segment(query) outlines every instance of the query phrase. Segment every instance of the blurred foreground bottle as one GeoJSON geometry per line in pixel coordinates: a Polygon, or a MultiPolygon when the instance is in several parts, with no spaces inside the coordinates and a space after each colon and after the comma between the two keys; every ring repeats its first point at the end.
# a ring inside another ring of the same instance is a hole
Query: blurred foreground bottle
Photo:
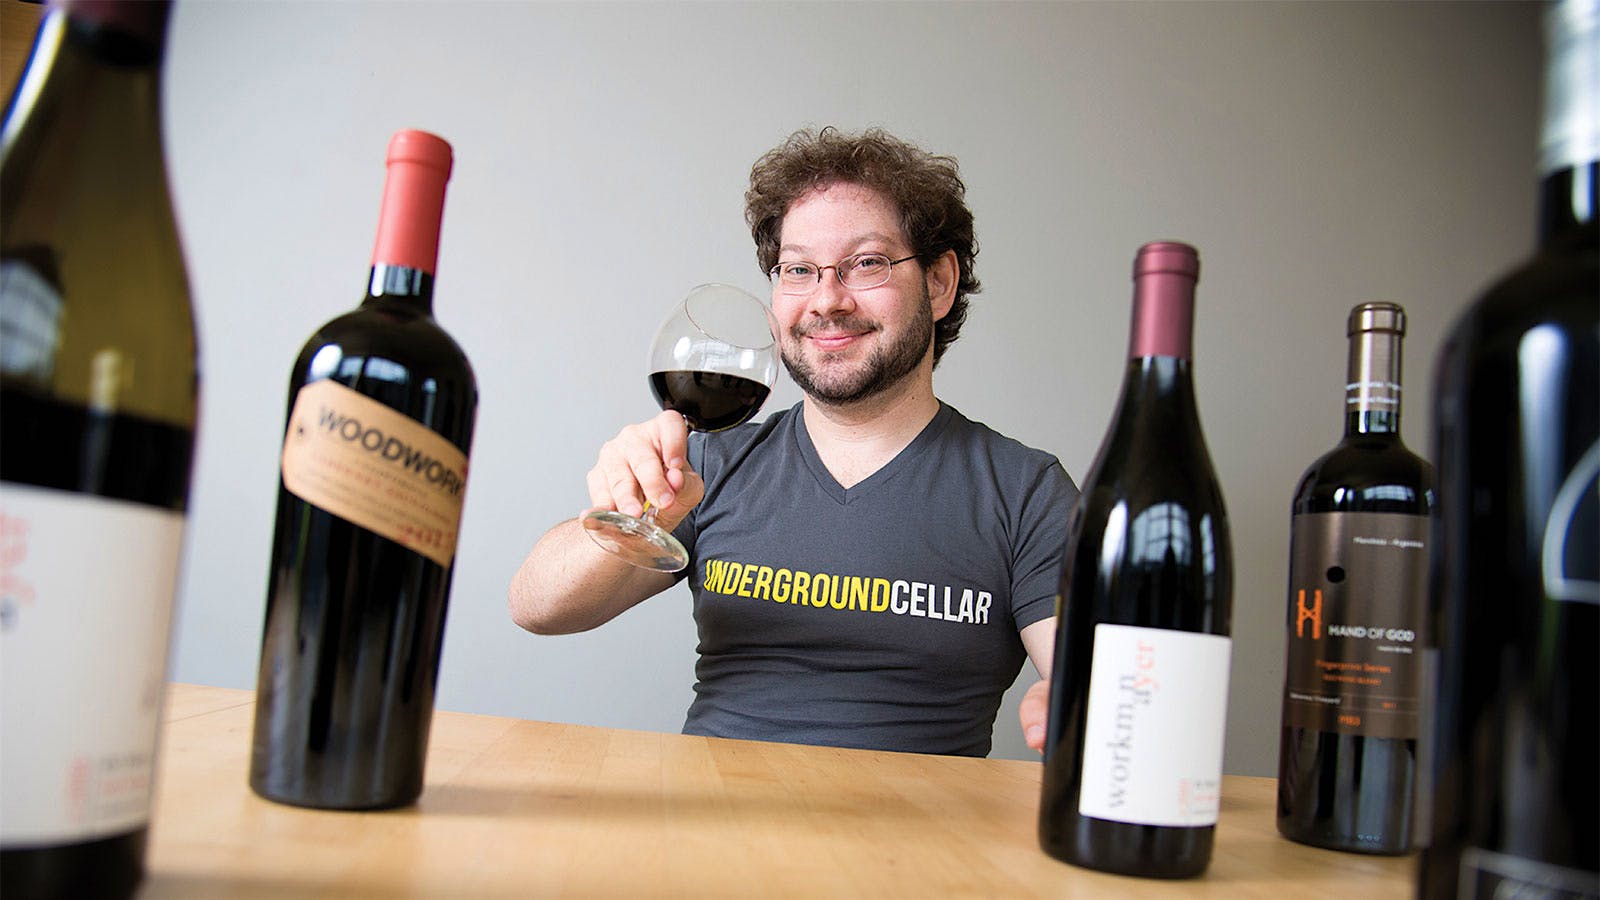
{"type": "Polygon", "coordinates": [[[169,4],[59,0],[43,19],[28,65],[7,108],[0,140],[0,762],[0,897],[128,897],[141,879],[172,609],[189,486],[198,387],[193,311],[170,200],[161,135],[161,72],[169,4]]]}
{"type": "Polygon", "coordinates": [[[1510,896],[1593,897],[1600,895],[1600,734],[1600,347],[1600,232],[1596,225],[1597,160],[1600,156],[1600,2],[1583,0],[1552,5],[1547,12],[1548,52],[1542,158],[1540,245],[1535,257],[1492,287],[1454,326],[1441,353],[1435,388],[1439,501],[1430,609],[1438,651],[1437,702],[1430,747],[1434,781],[1428,842],[1419,870],[1419,895],[1429,898],[1510,896]]]}
{"type": "Polygon", "coordinates": [[[250,783],[260,795],[287,804],[338,809],[370,809],[407,805],[420,794],[477,401],[476,381],[465,355],[432,317],[432,295],[445,190],[454,159],[448,142],[426,132],[402,129],[389,142],[384,196],[366,296],[357,309],[325,324],[307,342],[292,370],[261,658],[250,783]]]}
{"type": "Polygon", "coordinates": [[[1069,520],[1059,602],[1038,833],[1044,851],[1071,864],[1125,874],[1169,878],[1198,875],[1210,862],[1219,807],[1231,644],[1232,554],[1223,497],[1202,435],[1191,372],[1192,323],[1200,260],[1194,247],[1172,241],[1142,246],[1136,258],[1130,351],[1119,404],[1069,520]]]}

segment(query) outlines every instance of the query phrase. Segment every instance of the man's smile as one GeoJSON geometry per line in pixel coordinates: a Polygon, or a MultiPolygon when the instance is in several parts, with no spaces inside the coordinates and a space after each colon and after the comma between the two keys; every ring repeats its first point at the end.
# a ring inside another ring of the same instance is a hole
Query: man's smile
{"type": "Polygon", "coordinates": [[[808,341],[817,349],[826,353],[834,353],[844,350],[861,338],[880,329],[868,322],[834,320],[814,323],[808,326],[795,329],[796,336],[808,341]]]}

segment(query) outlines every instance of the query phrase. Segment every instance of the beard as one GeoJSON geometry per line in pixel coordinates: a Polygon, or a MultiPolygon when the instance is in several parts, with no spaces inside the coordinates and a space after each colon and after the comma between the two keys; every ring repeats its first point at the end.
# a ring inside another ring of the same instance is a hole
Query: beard
{"type": "Polygon", "coordinates": [[[791,328],[781,354],[785,368],[796,385],[806,394],[816,400],[833,405],[844,405],[864,400],[884,391],[916,370],[929,350],[934,331],[929,292],[924,284],[916,315],[899,335],[890,335],[888,340],[873,350],[863,362],[852,369],[831,370],[827,364],[835,354],[822,354],[815,366],[801,352],[806,335],[825,326],[834,326],[851,331],[882,331],[882,326],[868,319],[846,316],[825,320],[817,320],[791,328]]]}

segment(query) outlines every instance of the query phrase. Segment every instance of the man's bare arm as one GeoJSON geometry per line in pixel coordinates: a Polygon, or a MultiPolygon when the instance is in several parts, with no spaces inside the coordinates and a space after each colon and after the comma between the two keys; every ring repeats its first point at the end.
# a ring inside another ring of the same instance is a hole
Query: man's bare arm
{"type": "Polygon", "coordinates": [[[567,634],[593,629],[675,583],[675,576],[632,566],[594,544],[575,518],[558,524],[539,540],[513,577],[508,595],[512,619],[522,628],[538,634],[567,634]]]}

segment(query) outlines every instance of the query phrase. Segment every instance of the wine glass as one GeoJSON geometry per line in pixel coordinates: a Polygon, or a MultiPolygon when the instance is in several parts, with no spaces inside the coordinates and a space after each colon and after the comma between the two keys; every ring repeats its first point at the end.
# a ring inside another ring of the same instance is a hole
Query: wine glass
{"type": "MultiPolygon", "coordinates": [[[[716,283],[697,286],[676,305],[657,330],[649,355],[651,389],[661,407],[681,413],[691,431],[713,432],[732,428],[749,420],[759,410],[772,389],[779,363],[769,310],[761,300],[737,287],[716,283]]],[[[688,566],[688,551],[667,531],[654,523],[655,510],[648,501],[639,519],[613,510],[592,510],[582,517],[583,528],[598,545],[638,567],[674,573],[688,566]]]]}

